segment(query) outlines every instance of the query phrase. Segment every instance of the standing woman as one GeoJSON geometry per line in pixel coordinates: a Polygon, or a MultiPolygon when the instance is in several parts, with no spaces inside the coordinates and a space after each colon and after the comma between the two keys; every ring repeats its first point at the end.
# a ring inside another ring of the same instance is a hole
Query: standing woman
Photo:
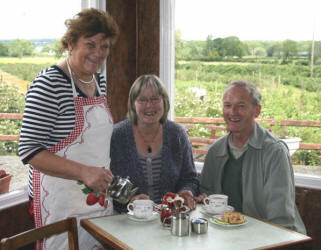
{"type": "MultiPolygon", "coordinates": [[[[113,121],[106,100],[106,80],[97,72],[103,64],[118,36],[118,26],[108,13],[95,9],[86,9],[77,14],[74,18],[66,21],[67,30],[62,39],[62,51],[68,51],[68,57],[57,64],[42,71],[34,80],[27,94],[25,108],[20,137],[19,154],[24,164],[30,164],[29,193],[34,205],[34,215],[36,228],[71,216],[79,218],[105,215],[113,213],[113,208],[111,203],[104,202],[104,191],[112,180],[113,176],[109,169],[110,155],[110,141],[113,128],[113,121]]],[[[59,235],[44,241],[43,245],[44,249],[68,249],[67,235],[59,235]]],[[[80,249],[91,249],[99,247],[99,243],[82,228],[78,227],[80,249]]]]}
{"type": "MultiPolygon", "coordinates": [[[[150,199],[159,204],[163,195],[167,192],[179,193],[184,197],[185,203],[190,209],[195,209],[194,195],[197,195],[198,189],[198,184],[197,175],[193,159],[191,146],[184,128],[173,121],[167,120],[167,116],[170,108],[170,104],[168,95],[160,79],[154,75],[142,75],[136,79],[130,90],[128,104],[128,120],[123,121],[115,125],[112,137],[111,146],[111,169],[114,175],[118,175],[122,177],[129,176],[133,184],[139,188],[138,193],[132,200],[139,199],[150,199]]],[[[119,212],[126,211],[126,208],[115,202],[115,207],[119,212]]]]}

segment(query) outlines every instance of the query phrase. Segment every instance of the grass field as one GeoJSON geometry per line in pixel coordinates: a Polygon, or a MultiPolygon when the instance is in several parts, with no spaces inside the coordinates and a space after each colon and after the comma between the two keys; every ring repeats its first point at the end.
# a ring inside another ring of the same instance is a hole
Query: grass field
{"type": "Polygon", "coordinates": [[[25,57],[21,58],[13,57],[0,57],[0,83],[4,82],[10,85],[17,86],[21,93],[25,94],[28,88],[35,77],[41,70],[51,65],[55,64],[61,60],[54,57],[25,57]]]}
{"type": "Polygon", "coordinates": [[[12,86],[17,86],[19,91],[19,92],[24,94],[27,92],[28,88],[31,83],[28,81],[22,80],[19,78],[15,76],[3,71],[0,68],[0,84],[4,82],[12,86]]]}
{"type": "Polygon", "coordinates": [[[21,58],[13,57],[0,57],[0,63],[6,63],[10,64],[17,63],[21,63],[40,64],[49,64],[51,65],[56,63],[60,61],[62,59],[57,59],[53,57],[25,57],[21,58]]]}

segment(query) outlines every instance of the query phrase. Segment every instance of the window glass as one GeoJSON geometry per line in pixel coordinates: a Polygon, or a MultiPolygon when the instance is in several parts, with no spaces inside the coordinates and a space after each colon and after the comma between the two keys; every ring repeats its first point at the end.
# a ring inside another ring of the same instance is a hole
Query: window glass
{"type": "MultiPolygon", "coordinates": [[[[317,1],[309,0],[305,1],[249,0],[238,1],[234,0],[219,1],[203,0],[198,1],[190,0],[175,0],[175,119],[186,117],[222,118],[222,95],[227,83],[240,78],[248,80],[255,84],[260,90],[262,94],[262,109],[259,119],[273,119],[273,124],[266,122],[261,124],[280,137],[284,138],[290,149],[293,164],[296,173],[306,173],[321,177],[321,114],[320,110],[321,102],[320,96],[321,92],[321,18],[317,11],[317,1]]],[[[194,138],[195,157],[196,161],[204,161],[204,155],[199,152],[208,150],[208,141],[203,140],[214,136],[204,124],[187,125],[189,136],[198,137],[199,141],[194,138]]],[[[226,130],[215,127],[215,132],[215,137],[224,135],[226,130]]],[[[212,124],[218,126],[224,126],[224,123],[212,124]]]]}
{"type": "MultiPolygon", "coordinates": [[[[0,16],[1,27],[0,40],[0,113],[23,113],[25,93],[36,75],[43,69],[58,62],[62,56],[59,50],[59,41],[66,29],[64,22],[66,19],[71,18],[82,9],[81,3],[87,1],[71,0],[58,0],[54,1],[44,0],[10,0],[3,4],[1,8],[2,12],[0,16]]],[[[12,176],[10,184],[10,191],[20,190],[27,184],[28,178],[28,166],[24,166],[17,154],[17,141],[8,141],[0,140],[0,169],[4,170],[12,176]]],[[[0,134],[7,135],[18,135],[20,131],[21,120],[16,120],[0,119],[0,134]]]]}

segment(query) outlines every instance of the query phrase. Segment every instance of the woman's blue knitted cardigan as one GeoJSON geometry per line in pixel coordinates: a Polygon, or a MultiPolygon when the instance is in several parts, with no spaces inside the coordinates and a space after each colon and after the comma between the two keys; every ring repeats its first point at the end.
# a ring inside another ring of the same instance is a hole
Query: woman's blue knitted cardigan
{"type": "MultiPolygon", "coordinates": [[[[162,162],[160,180],[160,191],[162,195],[168,192],[179,192],[182,190],[188,190],[192,191],[194,195],[198,195],[198,188],[199,184],[193,158],[190,142],[184,128],[178,124],[168,120],[163,125],[163,145],[161,150],[162,162]]],[[[136,144],[134,138],[132,126],[129,120],[126,120],[115,124],[112,136],[110,153],[111,157],[111,170],[114,175],[125,177],[129,176],[131,181],[135,187],[139,187],[138,194],[142,193],[147,194],[147,184],[144,178],[142,166],[139,163],[138,153],[136,148],[136,144]]],[[[121,206],[114,201],[115,209],[119,211],[119,209],[123,210],[124,206],[121,206]]]]}

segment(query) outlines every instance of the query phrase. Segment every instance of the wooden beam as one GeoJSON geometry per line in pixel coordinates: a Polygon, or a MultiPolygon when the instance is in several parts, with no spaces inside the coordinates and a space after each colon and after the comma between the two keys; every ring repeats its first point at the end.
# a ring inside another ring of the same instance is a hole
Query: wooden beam
{"type": "Polygon", "coordinates": [[[128,0],[108,0],[106,4],[107,10],[115,20],[119,26],[119,36],[115,45],[112,49],[110,57],[107,64],[107,94],[108,103],[111,108],[111,112],[115,123],[124,119],[125,119],[127,112],[127,103],[129,90],[136,77],[136,9],[136,1],[128,0]]]}
{"type": "Polygon", "coordinates": [[[154,74],[159,76],[159,65],[160,43],[160,4],[159,0],[137,0],[137,13],[136,18],[137,22],[136,26],[137,36],[137,62],[136,60],[137,70],[136,75],[137,77],[143,74],[154,74]]]}
{"type": "Polygon", "coordinates": [[[112,50],[112,54],[108,61],[107,68],[107,83],[108,103],[111,108],[112,115],[115,123],[125,119],[127,112],[127,108],[128,96],[130,88],[137,77],[143,74],[154,74],[159,75],[159,59],[160,47],[159,42],[160,24],[159,11],[160,5],[158,0],[108,0],[106,6],[108,12],[112,15],[119,26],[120,30],[120,34],[117,42],[115,46],[112,50]]]}
{"type": "Polygon", "coordinates": [[[21,113],[0,113],[0,119],[15,120],[21,120],[23,118],[23,114],[21,113]]]}
{"type": "MultiPolygon", "coordinates": [[[[216,118],[198,117],[175,117],[174,120],[175,122],[182,123],[189,123],[206,124],[225,124],[225,122],[223,118],[216,118]]],[[[260,124],[264,122],[274,125],[274,119],[256,119],[256,121],[260,124]]]]}
{"type": "Polygon", "coordinates": [[[189,123],[206,124],[225,124],[225,122],[223,118],[215,118],[197,117],[175,117],[174,120],[175,122],[182,123],[189,123]]]}
{"type": "Polygon", "coordinates": [[[296,120],[282,120],[280,123],[281,126],[295,126],[312,127],[321,127],[321,121],[312,121],[296,120]]]}
{"type": "Polygon", "coordinates": [[[0,133],[0,141],[19,141],[20,137],[19,135],[1,135],[0,133]]]}
{"type": "Polygon", "coordinates": [[[307,143],[300,143],[299,145],[299,149],[312,150],[321,150],[321,144],[307,143]]]}
{"type": "Polygon", "coordinates": [[[205,138],[199,137],[189,137],[190,142],[193,143],[193,142],[198,143],[207,144],[211,144],[216,140],[212,139],[205,138]]]}

